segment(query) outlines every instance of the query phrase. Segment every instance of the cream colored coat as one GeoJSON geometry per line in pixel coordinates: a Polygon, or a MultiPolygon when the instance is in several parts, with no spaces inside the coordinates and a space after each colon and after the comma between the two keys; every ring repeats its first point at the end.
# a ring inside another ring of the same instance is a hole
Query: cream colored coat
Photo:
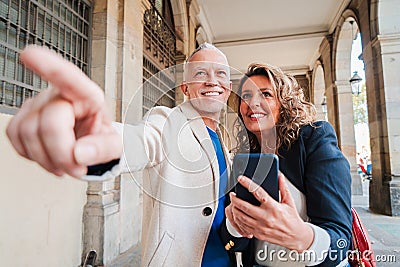
{"type": "MultiPolygon", "coordinates": [[[[215,151],[205,125],[199,114],[195,111],[190,103],[186,102],[176,108],[157,107],[151,110],[140,124],[131,126],[124,126],[123,132],[125,153],[120,166],[127,166],[130,171],[143,170],[143,221],[142,244],[142,266],[200,266],[204,250],[217,207],[219,187],[219,168],[215,151]],[[212,210],[211,215],[205,216],[202,211],[209,206],[212,210]]],[[[229,170],[230,166],[229,158],[225,156],[229,170]]]]}

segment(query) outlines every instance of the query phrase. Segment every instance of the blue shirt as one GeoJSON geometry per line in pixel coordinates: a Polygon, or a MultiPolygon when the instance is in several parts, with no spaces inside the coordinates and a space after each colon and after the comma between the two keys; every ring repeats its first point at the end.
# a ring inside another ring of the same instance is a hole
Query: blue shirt
{"type": "Polygon", "coordinates": [[[218,136],[216,132],[207,127],[209,134],[214,146],[216,152],[219,168],[220,175],[219,186],[219,195],[218,206],[211,229],[206,245],[202,260],[202,266],[211,267],[217,267],[230,266],[229,256],[219,236],[219,229],[221,225],[224,221],[225,197],[225,192],[227,185],[228,180],[226,163],[224,155],[220,141],[218,136]]]}

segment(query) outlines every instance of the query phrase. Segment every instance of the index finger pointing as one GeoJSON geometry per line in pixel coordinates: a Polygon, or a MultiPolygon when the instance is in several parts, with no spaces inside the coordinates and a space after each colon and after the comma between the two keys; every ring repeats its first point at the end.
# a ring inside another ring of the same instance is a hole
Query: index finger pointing
{"type": "MultiPolygon", "coordinates": [[[[42,47],[34,45],[27,46],[21,53],[20,57],[24,65],[49,82],[56,88],[58,89],[61,96],[72,102],[75,100],[83,100],[87,101],[84,108],[88,108],[92,110],[96,110],[104,103],[104,98],[102,90],[91,80],[76,66],[72,63],[62,58],[62,57],[46,47],[42,47]]],[[[77,113],[81,113],[82,107],[77,109],[77,113]]]]}

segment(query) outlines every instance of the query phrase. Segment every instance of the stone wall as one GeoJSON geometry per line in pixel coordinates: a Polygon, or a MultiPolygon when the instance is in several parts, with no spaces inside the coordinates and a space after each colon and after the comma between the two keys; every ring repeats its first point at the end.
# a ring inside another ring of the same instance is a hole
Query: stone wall
{"type": "Polygon", "coordinates": [[[60,178],[49,174],[36,164],[19,156],[11,146],[5,134],[5,128],[11,118],[10,115],[0,114],[0,164],[1,168],[0,183],[1,192],[0,197],[0,208],[1,212],[0,225],[0,256],[1,266],[79,266],[81,261],[82,243],[82,217],[83,207],[86,201],[85,191],[87,186],[86,182],[79,181],[70,177],[60,178]]]}

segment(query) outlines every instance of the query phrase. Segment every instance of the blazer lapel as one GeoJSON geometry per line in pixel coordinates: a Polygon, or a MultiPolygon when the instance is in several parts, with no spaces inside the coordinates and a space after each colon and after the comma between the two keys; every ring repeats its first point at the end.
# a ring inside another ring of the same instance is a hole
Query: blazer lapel
{"type": "MultiPolygon", "coordinates": [[[[189,101],[182,103],[179,107],[184,115],[185,115],[187,119],[191,129],[195,137],[205,152],[212,168],[214,183],[216,179],[219,180],[219,171],[218,162],[215,151],[214,146],[210,138],[209,134],[203,121],[200,115],[193,107],[189,101]]],[[[214,189],[215,189],[214,193],[216,198],[218,197],[219,183],[215,183],[214,189]]]]}
{"type": "Polygon", "coordinates": [[[230,154],[226,146],[225,145],[223,136],[221,131],[219,127],[217,129],[217,133],[219,137],[222,147],[226,164],[227,168],[227,172],[228,178],[229,180],[231,170],[232,162],[231,157],[230,159],[230,154]]]}

